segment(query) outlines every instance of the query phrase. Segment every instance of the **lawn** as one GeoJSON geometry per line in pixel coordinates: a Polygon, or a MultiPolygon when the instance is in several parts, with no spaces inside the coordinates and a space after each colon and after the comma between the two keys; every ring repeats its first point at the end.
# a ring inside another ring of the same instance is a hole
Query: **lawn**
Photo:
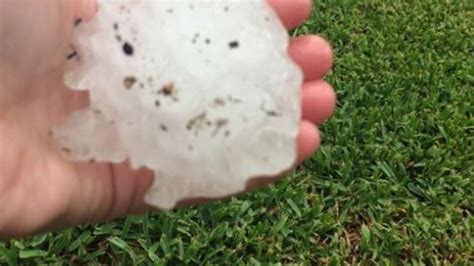
{"type": "Polygon", "coordinates": [[[364,0],[323,0],[316,3],[312,19],[293,34],[318,33],[332,41],[335,53],[335,66],[328,78],[338,92],[338,112],[321,128],[325,140],[320,151],[278,184],[244,196],[203,206],[122,219],[103,224],[89,225],[41,235],[33,238],[0,243],[0,265],[51,263],[64,264],[104,263],[109,264],[256,264],[281,263],[332,264],[443,264],[474,265],[474,251],[474,109],[474,2],[467,0],[364,0]]]}

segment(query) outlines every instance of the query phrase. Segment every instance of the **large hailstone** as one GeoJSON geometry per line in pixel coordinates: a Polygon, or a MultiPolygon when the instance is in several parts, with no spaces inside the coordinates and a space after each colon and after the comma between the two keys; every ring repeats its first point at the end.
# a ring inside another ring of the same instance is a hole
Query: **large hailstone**
{"type": "Polygon", "coordinates": [[[165,209],[174,207],[179,200],[200,197],[221,197],[243,191],[248,180],[255,177],[277,175],[290,168],[296,160],[296,137],[300,114],[300,98],[299,91],[302,81],[302,73],[287,55],[288,34],[274,12],[265,0],[194,0],[160,1],[128,0],[114,1],[98,1],[98,13],[93,21],[76,26],[71,48],[75,50],[67,57],[73,66],[65,77],[66,83],[74,90],[90,90],[90,108],[76,112],[63,124],[52,130],[63,151],[72,159],[120,162],[129,159],[134,168],[146,167],[155,171],[155,181],[144,199],[148,204],[165,209]]]}

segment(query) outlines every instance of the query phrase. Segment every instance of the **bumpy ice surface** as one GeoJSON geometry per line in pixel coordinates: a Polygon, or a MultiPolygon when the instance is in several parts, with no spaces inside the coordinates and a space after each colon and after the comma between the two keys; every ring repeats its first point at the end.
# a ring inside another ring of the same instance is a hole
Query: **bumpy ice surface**
{"type": "Polygon", "coordinates": [[[296,138],[300,112],[300,98],[299,91],[302,81],[301,72],[287,56],[288,35],[273,11],[264,0],[221,1],[217,0],[143,1],[139,0],[103,1],[98,2],[98,14],[92,22],[77,24],[68,58],[73,68],[65,76],[66,83],[74,90],[90,90],[90,108],[76,112],[65,122],[52,131],[62,149],[71,159],[119,162],[129,159],[134,168],[146,167],[155,171],[155,180],[145,199],[147,203],[160,208],[172,208],[179,200],[198,197],[221,197],[243,191],[249,178],[276,175],[290,168],[296,159],[296,138]]]}

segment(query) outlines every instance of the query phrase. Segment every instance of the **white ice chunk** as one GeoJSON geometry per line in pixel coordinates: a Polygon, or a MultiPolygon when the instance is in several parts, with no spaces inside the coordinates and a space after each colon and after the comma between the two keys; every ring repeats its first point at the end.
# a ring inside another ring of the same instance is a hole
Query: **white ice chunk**
{"type": "Polygon", "coordinates": [[[103,0],[98,2],[98,13],[93,21],[81,24],[76,28],[72,45],[77,52],[77,56],[71,59],[72,71],[65,75],[66,83],[73,89],[90,90],[91,108],[72,115],[68,121],[54,129],[54,134],[71,157],[78,160],[95,160],[115,162],[129,158],[133,167],[146,167],[155,171],[155,182],[145,198],[147,203],[160,208],[172,208],[179,200],[201,197],[221,197],[243,191],[248,180],[255,177],[277,175],[290,168],[296,160],[296,138],[300,115],[300,89],[302,82],[302,73],[287,55],[288,34],[274,12],[265,0],[181,0],[177,1],[103,0]]]}

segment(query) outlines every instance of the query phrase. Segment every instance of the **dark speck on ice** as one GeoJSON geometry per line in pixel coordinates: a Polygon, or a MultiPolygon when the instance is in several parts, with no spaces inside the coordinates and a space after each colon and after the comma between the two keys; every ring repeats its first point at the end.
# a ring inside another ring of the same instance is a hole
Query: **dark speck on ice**
{"type": "Polygon", "coordinates": [[[235,49],[239,47],[239,42],[237,41],[233,41],[229,42],[229,45],[230,49],[235,49]]]}
{"type": "Polygon", "coordinates": [[[67,59],[69,60],[77,56],[77,52],[75,51],[71,52],[71,53],[67,55],[67,59]]]}
{"type": "Polygon", "coordinates": [[[175,86],[173,82],[169,82],[169,83],[164,84],[161,90],[161,92],[165,95],[171,95],[174,91],[175,86]]]}
{"type": "Polygon", "coordinates": [[[82,23],[82,19],[80,18],[79,18],[75,20],[74,25],[75,26],[77,27],[78,26],[82,23]]]}
{"type": "Polygon", "coordinates": [[[66,56],[67,60],[69,60],[73,58],[78,57],[78,54],[74,46],[72,45],[70,45],[71,52],[66,56]]]}
{"type": "Polygon", "coordinates": [[[201,34],[197,33],[193,36],[192,43],[195,44],[197,40],[200,36],[200,35],[201,34]]]}
{"type": "Polygon", "coordinates": [[[133,86],[137,81],[137,79],[133,76],[128,76],[124,78],[124,87],[127,89],[131,89],[133,86]]]}
{"type": "Polygon", "coordinates": [[[131,56],[134,54],[134,50],[132,46],[127,42],[125,42],[122,47],[123,49],[123,51],[126,55],[131,56]]]}

